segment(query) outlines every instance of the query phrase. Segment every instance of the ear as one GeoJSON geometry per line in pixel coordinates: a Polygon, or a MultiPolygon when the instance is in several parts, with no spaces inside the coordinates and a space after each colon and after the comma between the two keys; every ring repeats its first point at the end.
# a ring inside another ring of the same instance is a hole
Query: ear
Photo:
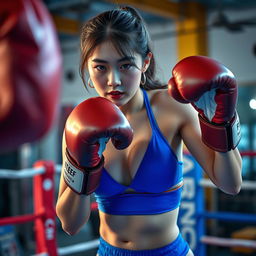
{"type": "Polygon", "coordinates": [[[145,72],[148,68],[150,64],[151,59],[153,55],[152,52],[149,52],[144,60],[142,68],[142,71],[145,72]]]}

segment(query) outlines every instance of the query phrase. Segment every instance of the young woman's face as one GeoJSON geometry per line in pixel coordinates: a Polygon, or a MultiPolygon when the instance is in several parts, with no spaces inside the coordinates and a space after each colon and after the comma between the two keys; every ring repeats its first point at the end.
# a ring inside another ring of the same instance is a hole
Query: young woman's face
{"type": "Polygon", "coordinates": [[[135,94],[139,88],[141,79],[143,61],[142,63],[142,57],[138,54],[135,53],[133,56],[121,56],[110,42],[107,41],[97,46],[88,60],[88,69],[91,80],[97,92],[100,96],[108,99],[118,106],[122,106],[126,104],[135,94]]]}

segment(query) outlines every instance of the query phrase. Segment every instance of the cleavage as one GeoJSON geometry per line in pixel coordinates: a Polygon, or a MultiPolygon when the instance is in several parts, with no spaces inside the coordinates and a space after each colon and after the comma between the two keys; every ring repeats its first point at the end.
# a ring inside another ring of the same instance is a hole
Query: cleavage
{"type": "Polygon", "coordinates": [[[110,141],[108,144],[106,150],[104,153],[105,159],[105,168],[109,175],[117,182],[123,185],[127,186],[131,185],[133,179],[138,171],[152,137],[152,133],[150,125],[148,119],[144,120],[140,122],[138,119],[138,124],[133,125],[134,133],[134,137],[132,142],[130,146],[123,150],[116,150],[110,141]]]}

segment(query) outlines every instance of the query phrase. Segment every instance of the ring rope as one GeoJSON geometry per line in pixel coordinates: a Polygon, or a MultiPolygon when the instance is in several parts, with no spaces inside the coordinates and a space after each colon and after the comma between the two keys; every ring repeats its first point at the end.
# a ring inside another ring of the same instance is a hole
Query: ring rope
{"type": "MultiPolygon", "coordinates": [[[[57,248],[58,252],[58,255],[61,256],[77,253],[84,251],[85,251],[97,248],[99,244],[99,239],[95,239],[93,240],[81,243],[76,244],[74,245],[57,248]]],[[[34,254],[31,256],[48,256],[48,254],[46,253],[42,253],[38,254],[34,254]]]]}
{"type": "Polygon", "coordinates": [[[60,164],[56,164],[55,167],[55,172],[57,173],[61,173],[62,167],[62,165],[60,164]]]}
{"type": "Polygon", "coordinates": [[[243,239],[225,238],[210,236],[202,236],[200,240],[202,243],[211,245],[227,247],[244,247],[249,248],[256,249],[256,241],[249,240],[243,239]]]}
{"type": "Polygon", "coordinates": [[[33,221],[36,219],[41,218],[44,214],[43,210],[42,212],[35,214],[20,215],[12,217],[5,217],[0,219],[0,226],[4,225],[17,224],[33,221]]]}
{"type": "Polygon", "coordinates": [[[244,151],[240,153],[242,157],[243,156],[247,156],[251,157],[256,156],[256,152],[254,151],[244,151]]]}
{"type": "Polygon", "coordinates": [[[41,167],[36,167],[38,168],[30,168],[19,170],[15,170],[1,169],[0,172],[0,178],[7,179],[21,179],[26,178],[33,177],[37,175],[44,174],[45,172],[45,168],[41,167]]]}
{"type": "MultiPolygon", "coordinates": [[[[5,179],[20,179],[33,177],[37,175],[40,175],[45,173],[45,168],[43,167],[33,167],[35,168],[30,168],[19,170],[1,169],[0,170],[0,178],[5,179]]],[[[60,173],[61,171],[62,166],[60,165],[55,165],[55,169],[56,173],[60,173]]]]}
{"type": "Polygon", "coordinates": [[[97,248],[99,244],[99,239],[95,239],[84,243],[79,243],[74,245],[63,247],[57,249],[58,251],[58,255],[65,255],[77,253],[82,251],[86,251],[88,250],[97,248]]]}

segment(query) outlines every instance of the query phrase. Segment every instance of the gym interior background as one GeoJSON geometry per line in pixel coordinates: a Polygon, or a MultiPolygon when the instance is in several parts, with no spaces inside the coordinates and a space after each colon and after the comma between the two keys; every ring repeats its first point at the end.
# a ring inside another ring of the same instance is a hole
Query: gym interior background
{"type": "MultiPolygon", "coordinates": [[[[171,70],[177,61],[186,56],[193,55],[206,55],[220,61],[230,68],[237,78],[239,87],[238,112],[240,117],[242,132],[242,139],[239,147],[240,151],[256,151],[256,19],[256,0],[196,0],[192,1],[178,0],[160,0],[156,1],[148,0],[141,1],[131,0],[124,1],[112,0],[107,1],[91,0],[44,0],[45,5],[51,13],[56,26],[63,56],[64,71],[63,75],[61,101],[59,108],[59,115],[52,129],[44,138],[37,142],[23,145],[17,150],[0,155],[0,168],[16,170],[31,167],[37,159],[53,160],[57,164],[61,164],[61,137],[65,121],[72,108],[87,98],[97,94],[91,88],[88,93],[84,87],[78,71],[79,59],[79,37],[80,25],[89,18],[100,12],[113,8],[117,4],[129,4],[137,8],[145,19],[151,34],[154,51],[158,66],[158,78],[166,83],[171,75],[171,70]]],[[[12,216],[31,212],[33,208],[32,201],[32,180],[14,180],[8,181],[0,179],[0,217],[12,216]]],[[[243,190],[235,197],[226,195],[220,191],[205,189],[205,207],[210,210],[240,212],[256,214],[256,190],[243,190]]],[[[247,222],[215,220],[206,220],[206,234],[223,237],[238,237],[256,240],[256,224],[247,222]]],[[[98,223],[97,212],[94,212],[89,223],[77,235],[70,237],[63,232],[57,219],[58,227],[57,238],[58,246],[62,246],[90,240],[98,237],[97,227],[98,223]]],[[[32,223],[16,225],[15,232],[20,249],[20,255],[32,255],[35,249],[32,223]]],[[[207,255],[256,255],[256,249],[240,248],[228,248],[216,246],[207,246],[207,255]]],[[[243,179],[247,181],[256,181],[256,162],[254,157],[245,156],[243,160],[243,179]]],[[[84,253],[79,253],[71,255],[95,255],[95,249],[84,253]]],[[[58,189],[58,177],[56,177],[56,192],[58,189]]]]}

